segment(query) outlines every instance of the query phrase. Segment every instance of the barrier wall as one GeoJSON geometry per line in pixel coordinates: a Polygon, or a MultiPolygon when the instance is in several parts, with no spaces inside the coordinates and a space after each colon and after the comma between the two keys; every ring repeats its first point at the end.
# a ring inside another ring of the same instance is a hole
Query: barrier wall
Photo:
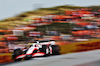
{"type": "Polygon", "coordinates": [[[60,46],[61,48],[61,54],[70,53],[78,52],[87,51],[91,50],[100,49],[100,39],[94,39],[96,40],[91,40],[86,42],[72,43],[73,44],[69,43],[71,44],[65,44],[60,46]]]}
{"type": "Polygon", "coordinates": [[[8,53],[4,53],[6,54],[0,54],[0,63],[4,63],[13,62],[12,58],[12,54],[8,53]]]}

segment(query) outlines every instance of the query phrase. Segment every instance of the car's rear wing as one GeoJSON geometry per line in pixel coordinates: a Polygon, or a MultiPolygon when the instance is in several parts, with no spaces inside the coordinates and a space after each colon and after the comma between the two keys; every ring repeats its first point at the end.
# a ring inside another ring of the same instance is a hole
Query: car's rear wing
{"type": "Polygon", "coordinates": [[[44,40],[40,41],[37,41],[32,44],[38,44],[45,45],[52,44],[50,45],[55,45],[55,41],[53,40],[44,40]]]}

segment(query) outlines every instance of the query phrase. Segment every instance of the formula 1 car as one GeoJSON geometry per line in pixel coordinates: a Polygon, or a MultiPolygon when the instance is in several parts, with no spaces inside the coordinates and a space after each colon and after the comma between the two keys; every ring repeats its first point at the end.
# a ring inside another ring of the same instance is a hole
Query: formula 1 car
{"type": "Polygon", "coordinates": [[[22,51],[21,49],[15,49],[13,54],[13,58],[15,61],[19,61],[23,59],[27,60],[28,59],[32,58],[33,57],[44,56],[44,57],[52,55],[59,55],[60,53],[60,47],[57,45],[55,45],[55,41],[51,40],[42,40],[40,41],[36,41],[30,45],[30,48],[27,48],[22,51]]]}

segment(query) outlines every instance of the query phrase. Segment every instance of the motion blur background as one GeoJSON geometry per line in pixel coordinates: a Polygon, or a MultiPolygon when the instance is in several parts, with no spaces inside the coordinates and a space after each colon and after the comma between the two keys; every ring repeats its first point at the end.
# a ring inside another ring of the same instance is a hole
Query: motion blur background
{"type": "Polygon", "coordinates": [[[2,20],[2,19],[15,16],[20,13],[27,11],[33,10],[40,7],[46,8],[44,7],[50,7],[62,5],[68,5],[83,6],[89,6],[100,5],[99,1],[100,2],[99,0],[1,0],[0,3],[0,20],[2,20]],[[36,5],[39,5],[37,8],[36,5]]]}

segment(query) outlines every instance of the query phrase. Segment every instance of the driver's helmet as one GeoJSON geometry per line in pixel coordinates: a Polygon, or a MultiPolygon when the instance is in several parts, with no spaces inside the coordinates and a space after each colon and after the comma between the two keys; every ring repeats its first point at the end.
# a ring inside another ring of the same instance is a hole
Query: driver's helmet
{"type": "Polygon", "coordinates": [[[29,46],[32,47],[32,45],[29,46]]]}

